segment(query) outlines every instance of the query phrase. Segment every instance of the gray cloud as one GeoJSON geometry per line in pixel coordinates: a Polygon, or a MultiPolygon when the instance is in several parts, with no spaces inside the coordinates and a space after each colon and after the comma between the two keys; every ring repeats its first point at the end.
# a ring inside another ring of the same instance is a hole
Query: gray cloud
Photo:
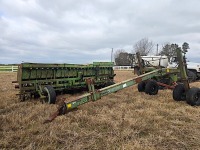
{"type": "Polygon", "coordinates": [[[109,61],[112,47],[114,50],[123,48],[130,52],[134,43],[144,37],[147,37],[155,43],[158,43],[160,47],[167,42],[176,43],[180,45],[184,42],[190,43],[190,50],[187,55],[190,60],[194,60],[200,63],[200,22],[199,18],[200,10],[198,7],[200,5],[200,1],[196,0],[189,1],[167,0],[160,1],[154,0],[145,1],[135,0],[131,1],[125,0],[87,0],[89,1],[59,0],[55,1],[51,0],[19,0],[14,2],[11,0],[1,0],[0,5],[0,63],[19,63],[23,61],[30,62],[75,63],[90,63],[93,61],[109,61]]]}

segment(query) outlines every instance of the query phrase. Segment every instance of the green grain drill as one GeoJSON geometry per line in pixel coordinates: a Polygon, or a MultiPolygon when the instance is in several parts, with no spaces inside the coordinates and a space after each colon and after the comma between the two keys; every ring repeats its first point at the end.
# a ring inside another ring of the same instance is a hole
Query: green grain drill
{"type": "Polygon", "coordinates": [[[56,92],[61,91],[78,89],[87,88],[86,79],[90,78],[94,80],[94,85],[97,87],[104,87],[109,85],[113,83],[113,80],[115,75],[113,69],[113,62],[93,62],[93,64],[84,65],[74,64],[53,64],[31,63],[23,63],[18,66],[17,79],[14,83],[19,83],[14,87],[19,89],[19,94],[20,100],[30,99],[32,97],[38,97],[43,98],[46,102],[51,103],[55,103],[56,99],[56,92]]]}

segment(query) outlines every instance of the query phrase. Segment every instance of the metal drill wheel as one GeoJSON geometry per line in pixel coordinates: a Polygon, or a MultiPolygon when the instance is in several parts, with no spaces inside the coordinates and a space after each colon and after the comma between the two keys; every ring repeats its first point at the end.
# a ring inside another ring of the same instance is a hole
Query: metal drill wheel
{"type": "Polygon", "coordinates": [[[43,90],[44,92],[45,97],[46,95],[46,102],[50,104],[55,104],[56,100],[56,93],[54,89],[51,85],[46,85],[43,90]]]}

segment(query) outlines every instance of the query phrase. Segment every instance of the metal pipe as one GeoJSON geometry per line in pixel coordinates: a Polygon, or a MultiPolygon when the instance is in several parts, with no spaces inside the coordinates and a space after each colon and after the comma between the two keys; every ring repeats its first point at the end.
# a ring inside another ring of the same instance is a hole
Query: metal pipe
{"type": "Polygon", "coordinates": [[[181,48],[177,48],[176,50],[177,54],[177,58],[179,63],[178,68],[180,71],[181,80],[183,83],[186,91],[190,89],[190,88],[187,75],[186,70],[186,64],[184,59],[183,58],[182,52],[181,48]]]}

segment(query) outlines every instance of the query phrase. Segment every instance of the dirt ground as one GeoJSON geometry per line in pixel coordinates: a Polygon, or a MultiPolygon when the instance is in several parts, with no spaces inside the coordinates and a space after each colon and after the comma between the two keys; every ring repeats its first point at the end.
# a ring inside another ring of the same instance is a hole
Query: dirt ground
{"type": "MultiPolygon", "coordinates": [[[[16,80],[16,73],[0,73],[0,149],[68,149],[72,150],[95,149],[126,149],[130,150],[145,149],[151,150],[158,149],[166,150],[164,149],[200,149],[200,107],[194,107],[190,106],[183,101],[181,102],[177,102],[172,99],[172,90],[160,90],[158,95],[152,96],[137,92],[137,86],[133,86],[104,97],[102,99],[95,102],[91,102],[81,106],[77,110],[56,118],[53,122],[44,125],[43,122],[49,115],[56,110],[57,106],[55,105],[43,104],[38,100],[30,100],[23,102],[19,102],[17,95],[18,91],[11,82],[12,81],[16,80]]],[[[116,83],[130,78],[134,76],[131,71],[116,71],[117,76],[115,78],[116,83]]],[[[191,83],[191,86],[195,86],[200,87],[200,82],[191,83]]],[[[67,94],[60,96],[70,99],[71,95],[67,94]]]]}

